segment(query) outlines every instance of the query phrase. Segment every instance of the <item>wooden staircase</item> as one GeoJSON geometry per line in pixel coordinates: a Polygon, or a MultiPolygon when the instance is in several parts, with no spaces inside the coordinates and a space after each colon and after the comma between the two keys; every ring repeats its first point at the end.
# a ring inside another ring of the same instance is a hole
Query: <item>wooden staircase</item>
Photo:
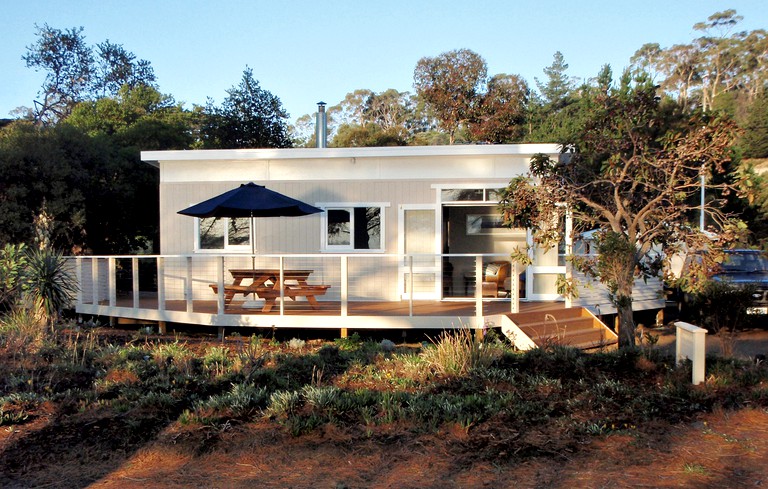
{"type": "Polygon", "coordinates": [[[604,347],[618,343],[618,336],[588,310],[581,307],[576,307],[542,312],[532,312],[513,314],[507,314],[502,317],[502,331],[518,349],[525,350],[556,345],[564,345],[571,346],[585,350],[604,347]]]}

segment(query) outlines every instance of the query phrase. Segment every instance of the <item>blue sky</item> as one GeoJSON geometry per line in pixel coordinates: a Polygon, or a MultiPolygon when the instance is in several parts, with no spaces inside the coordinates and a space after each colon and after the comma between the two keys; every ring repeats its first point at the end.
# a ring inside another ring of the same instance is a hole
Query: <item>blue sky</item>
{"type": "Polygon", "coordinates": [[[0,119],[19,106],[31,106],[44,77],[25,66],[21,57],[35,40],[35,23],[61,29],[82,26],[89,45],[108,39],[152,63],[162,92],[172,95],[188,108],[211,97],[219,104],[226,95],[225,90],[238,83],[247,64],[262,87],[279,97],[293,120],[314,111],[318,100],[334,105],[355,89],[413,91],[413,69],[420,58],[459,48],[471,48],[487,60],[489,74],[508,73],[521,75],[531,84],[544,77],[542,69],[551,64],[554,51],[561,51],[570,67],[567,73],[576,78],[594,77],[603,64],[609,63],[616,73],[626,66],[632,53],[645,42],[657,42],[663,46],[688,42],[698,35],[691,27],[715,12],[734,7],[743,18],[741,30],[768,28],[768,10],[764,0],[594,0],[590,1],[518,0],[396,0],[378,1],[354,0],[327,1],[199,0],[175,1],[153,0],[0,0],[2,43],[0,50],[0,119]]]}

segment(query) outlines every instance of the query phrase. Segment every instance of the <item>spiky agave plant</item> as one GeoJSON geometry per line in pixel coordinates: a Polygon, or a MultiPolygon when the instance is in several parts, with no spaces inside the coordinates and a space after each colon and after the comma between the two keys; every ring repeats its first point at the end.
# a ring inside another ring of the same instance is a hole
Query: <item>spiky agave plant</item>
{"type": "Polygon", "coordinates": [[[51,327],[58,317],[62,309],[69,304],[77,289],[76,281],[68,269],[66,261],[62,254],[56,251],[48,249],[30,250],[27,257],[27,267],[23,286],[25,298],[31,306],[51,327]]]}

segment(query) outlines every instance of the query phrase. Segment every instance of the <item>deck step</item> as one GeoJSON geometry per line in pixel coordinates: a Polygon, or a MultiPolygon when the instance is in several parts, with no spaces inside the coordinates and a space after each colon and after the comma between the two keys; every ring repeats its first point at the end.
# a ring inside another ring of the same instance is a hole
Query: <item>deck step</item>
{"type": "Polygon", "coordinates": [[[618,336],[603,324],[598,318],[585,308],[568,308],[560,310],[544,312],[534,312],[504,315],[502,321],[502,331],[513,343],[519,349],[524,350],[555,345],[566,345],[584,349],[589,349],[611,345],[618,342],[618,336]]]}

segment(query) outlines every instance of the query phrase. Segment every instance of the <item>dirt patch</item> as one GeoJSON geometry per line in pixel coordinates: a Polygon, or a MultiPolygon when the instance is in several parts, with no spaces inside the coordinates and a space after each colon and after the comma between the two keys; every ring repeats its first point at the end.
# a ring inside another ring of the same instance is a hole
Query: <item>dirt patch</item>
{"type": "MultiPolygon", "coordinates": [[[[398,435],[397,429],[364,437],[331,429],[315,435],[294,438],[264,424],[241,426],[217,435],[217,442],[200,450],[208,434],[182,432],[170,427],[158,440],[131,457],[92,487],[109,488],[138,487],[219,487],[223,488],[278,487],[308,488],[313,487],[428,488],[467,487],[585,487],[757,487],[768,484],[768,415],[765,411],[748,409],[735,412],[716,412],[692,423],[671,427],[664,424],[646,427],[640,432],[614,434],[596,439],[574,451],[566,449],[546,455],[522,457],[518,454],[501,452],[492,459],[474,458],[469,442],[478,434],[451,430],[435,435],[416,436],[398,435]]],[[[499,433],[499,439],[510,434],[499,433]]]]}

